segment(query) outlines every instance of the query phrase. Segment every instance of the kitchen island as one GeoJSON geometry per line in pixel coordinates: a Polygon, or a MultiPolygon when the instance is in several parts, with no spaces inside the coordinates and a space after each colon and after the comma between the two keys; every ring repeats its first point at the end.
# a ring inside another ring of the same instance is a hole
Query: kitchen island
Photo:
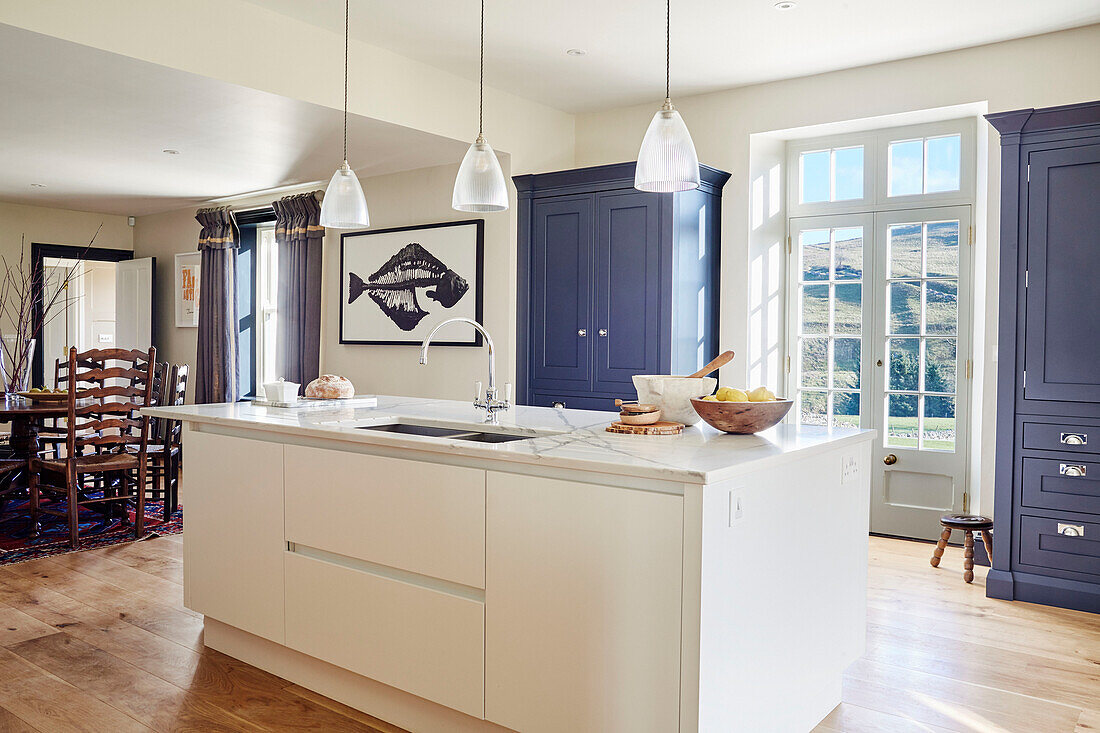
{"type": "Polygon", "coordinates": [[[185,604],[205,616],[206,645],[414,732],[518,730],[528,732],[808,731],[840,701],[841,671],[864,650],[869,475],[873,431],[781,425],[755,436],[731,436],[701,425],[667,438],[605,433],[611,413],[527,407],[501,412],[499,426],[478,425],[483,415],[468,403],[380,396],[376,406],[289,410],[234,404],[150,408],[147,413],[184,420],[185,604]]]}

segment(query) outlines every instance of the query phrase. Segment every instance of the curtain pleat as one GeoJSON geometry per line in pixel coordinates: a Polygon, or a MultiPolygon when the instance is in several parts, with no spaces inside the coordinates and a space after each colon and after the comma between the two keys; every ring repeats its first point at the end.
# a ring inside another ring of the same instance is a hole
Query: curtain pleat
{"type": "Polygon", "coordinates": [[[233,213],[228,207],[197,210],[196,219],[202,226],[198,244],[201,257],[198,337],[195,382],[195,399],[197,403],[235,402],[239,397],[239,332],[237,294],[237,249],[240,237],[233,213]]]}
{"type": "Polygon", "coordinates": [[[276,366],[278,374],[287,380],[305,385],[319,375],[321,308],[322,253],[324,229],[320,224],[320,206],[316,192],[287,197],[273,202],[276,218],[275,234],[278,250],[278,312],[276,348],[276,366]]]}

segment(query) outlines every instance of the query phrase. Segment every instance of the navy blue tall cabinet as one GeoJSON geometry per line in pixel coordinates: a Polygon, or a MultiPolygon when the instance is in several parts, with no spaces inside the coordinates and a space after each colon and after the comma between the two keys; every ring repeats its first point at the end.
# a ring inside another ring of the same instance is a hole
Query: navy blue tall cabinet
{"type": "Polygon", "coordinates": [[[1022,110],[986,115],[1000,134],[1002,147],[1000,283],[997,443],[994,519],[994,558],[987,582],[987,595],[1100,612],[1100,102],[1052,108],[1022,110]]]}
{"type": "Polygon", "coordinates": [[[716,355],[718,327],[721,191],[730,174],[702,165],[700,189],[674,194],[641,193],[633,188],[634,162],[588,168],[514,177],[518,192],[518,251],[517,396],[519,404],[605,410],[614,409],[614,397],[633,397],[632,374],[692,373],[716,355]]]}

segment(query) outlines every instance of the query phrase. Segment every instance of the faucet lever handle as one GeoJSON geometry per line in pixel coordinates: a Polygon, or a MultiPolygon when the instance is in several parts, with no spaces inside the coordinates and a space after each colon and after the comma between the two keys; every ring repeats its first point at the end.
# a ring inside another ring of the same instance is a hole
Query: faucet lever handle
{"type": "Polygon", "coordinates": [[[480,380],[475,383],[475,398],[477,401],[481,401],[483,392],[483,384],[480,380]]]}
{"type": "Polygon", "coordinates": [[[512,397],[513,387],[512,383],[506,383],[505,388],[505,395],[504,402],[509,405],[512,403],[512,397]]]}

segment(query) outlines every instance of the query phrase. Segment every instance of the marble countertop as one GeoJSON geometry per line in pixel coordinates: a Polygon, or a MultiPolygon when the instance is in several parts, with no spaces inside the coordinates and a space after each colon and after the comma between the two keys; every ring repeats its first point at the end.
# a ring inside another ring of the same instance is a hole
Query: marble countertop
{"type": "Polygon", "coordinates": [[[701,422],[676,436],[615,435],[603,429],[616,417],[615,413],[521,406],[499,413],[499,426],[480,425],[485,413],[466,402],[378,395],[376,406],[340,406],[299,410],[255,406],[246,402],[221,404],[147,408],[144,413],[196,423],[332,440],[334,449],[343,441],[465,456],[493,461],[532,464],[598,473],[691,483],[713,483],[788,460],[793,456],[833,450],[872,439],[875,431],[850,428],[830,428],[782,424],[754,436],[726,435],[701,422]],[[363,426],[397,419],[459,426],[475,430],[520,432],[537,436],[530,439],[493,444],[388,433],[359,429],[363,426]]]}

